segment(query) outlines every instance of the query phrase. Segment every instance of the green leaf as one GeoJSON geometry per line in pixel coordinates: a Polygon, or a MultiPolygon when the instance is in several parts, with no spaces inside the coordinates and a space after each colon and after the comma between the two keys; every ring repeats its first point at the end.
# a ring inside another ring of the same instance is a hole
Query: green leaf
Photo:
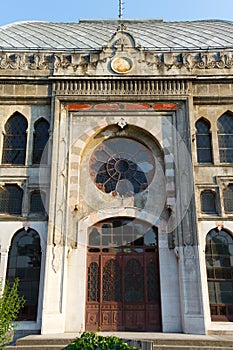
{"type": "Polygon", "coordinates": [[[21,306],[22,308],[25,302],[23,297],[19,296],[18,292],[19,280],[20,279],[16,279],[11,287],[8,281],[6,281],[4,289],[3,290],[1,280],[0,283],[0,291],[2,291],[0,298],[0,349],[11,340],[12,334],[17,325],[13,323],[17,319],[21,306]]]}
{"type": "Polygon", "coordinates": [[[95,350],[138,350],[138,348],[130,346],[121,339],[117,337],[113,336],[111,336],[105,337],[93,332],[90,332],[86,331],[88,332],[83,332],[80,337],[75,340],[70,344],[66,347],[63,349],[70,350],[76,349],[95,350]]]}

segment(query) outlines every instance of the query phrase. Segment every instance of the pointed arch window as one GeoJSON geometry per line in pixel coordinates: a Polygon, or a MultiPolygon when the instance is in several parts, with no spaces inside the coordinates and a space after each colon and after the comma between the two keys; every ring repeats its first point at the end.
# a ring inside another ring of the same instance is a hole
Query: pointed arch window
{"type": "Polygon", "coordinates": [[[231,184],[224,190],[223,194],[224,204],[224,209],[226,213],[233,213],[233,184],[231,184]]]}
{"type": "Polygon", "coordinates": [[[4,185],[0,190],[0,213],[2,213],[14,215],[21,215],[22,209],[23,190],[17,185],[9,184],[4,185]]]}
{"type": "Polygon", "coordinates": [[[201,208],[203,213],[210,214],[216,214],[216,196],[215,192],[214,192],[210,190],[206,190],[201,193],[201,208]]]}
{"type": "Polygon", "coordinates": [[[226,113],[226,114],[219,118],[217,123],[218,129],[218,134],[219,150],[220,162],[225,163],[233,163],[233,116],[228,113],[226,113]]]}
{"type": "Polygon", "coordinates": [[[15,113],[14,115],[9,118],[5,125],[5,131],[3,145],[2,164],[7,164],[24,165],[26,156],[27,132],[28,123],[25,117],[19,113],[15,113]]]}
{"type": "Polygon", "coordinates": [[[209,232],[206,239],[206,256],[207,278],[209,294],[211,317],[213,321],[229,321],[233,322],[233,236],[223,229],[220,231],[216,228],[209,232]]]}
{"type": "Polygon", "coordinates": [[[212,155],[212,142],[210,128],[210,123],[203,118],[200,118],[196,123],[196,135],[197,155],[197,159],[198,163],[211,163],[213,162],[212,155]]]}
{"type": "Polygon", "coordinates": [[[43,118],[39,120],[39,121],[35,123],[35,127],[33,145],[33,164],[38,164],[42,163],[43,164],[47,164],[48,160],[48,156],[47,147],[46,147],[49,137],[49,123],[43,118]]]}
{"type": "Polygon", "coordinates": [[[41,259],[41,251],[40,238],[38,234],[35,230],[29,228],[26,232],[24,229],[17,232],[13,237],[9,253],[6,279],[11,283],[18,277],[19,279],[19,294],[25,298],[26,302],[24,308],[20,312],[18,320],[23,321],[36,321],[37,315],[38,301],[40,277],[41,259]]]}
{"type": "Polygon", "coordinates": [[[36,190],[32,192],[30,196],[30,213],[39,214],[43,214],[45,213],[45,209],[44,205],[45,201],[45,193],[42,192],[38,190],[36,190]]]}

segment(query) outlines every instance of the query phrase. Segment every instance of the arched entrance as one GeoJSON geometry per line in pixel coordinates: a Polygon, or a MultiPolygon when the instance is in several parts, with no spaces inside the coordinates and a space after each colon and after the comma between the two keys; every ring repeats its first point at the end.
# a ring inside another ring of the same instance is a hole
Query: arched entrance
{"type": "Polygon", "coordinates": [[[39,234],[34,230],[29,228],[27,231],[23,229],[18,231],[13,237],[10,249],[7,270],[6,278],[9,282],[13,282],[15,278],[19,278],[19,294],[25,297],[25,306],[20,311],[18,319],[20,321],[36,321],[37,317],[38,299],[40,278],[41,260],[41,250],[39,234]]]}
{"type": "Polygon", "coordinates": [[[229,321],[233,322],[233,275],[232,271],[233,263],[233,236],[223,229],[219,231],[217,228],[209,232],[206,239],[206,257],[207,277],[209,294],[211,317],[212,321],[229,321]]]}
{"type": "Polygon", "coordinates": [[[102,331],[115,330],[148,331],[161,331],[161,316],[160,293],[159,268],[158,245],[158,233],[156,228],[143,221],[131,218],[119,217],[103,221],[91,227],[89,231],[89,238],[87,252],[87,275],[86,324],[86,330],[104,330],[102,331]]]}

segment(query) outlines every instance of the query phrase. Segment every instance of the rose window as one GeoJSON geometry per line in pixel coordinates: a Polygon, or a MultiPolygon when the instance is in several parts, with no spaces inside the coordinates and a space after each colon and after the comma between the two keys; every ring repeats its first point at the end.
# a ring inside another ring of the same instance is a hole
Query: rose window
{"type": "Polygon", "coordinates": [[[155,161],[152,152],[145,146],[139,142],[132,139],[120,137],[122,138],[114,138],[106,140],[97,147],[92,154],[90,160],[90,176],[98,188],[105,193],[110,193],[114,196],[119,195],[128,197],[145,190],[151,182],[153,178],[155,170],[155,161]]]}

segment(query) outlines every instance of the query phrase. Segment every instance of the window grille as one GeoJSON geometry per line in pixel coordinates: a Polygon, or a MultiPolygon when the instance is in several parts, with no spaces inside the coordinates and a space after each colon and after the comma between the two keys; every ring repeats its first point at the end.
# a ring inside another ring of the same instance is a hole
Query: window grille
{"type": "Polygon", "coordinates": [[[0,191],[0,212],[3,213],[17,215],[21,215],[22,207],[23,190],[18,187],[20,186],[15,185],[11,185],[5,184],[0,191]]]}
{"type": "Polygon", "coordinates": [[[103,268],[103,301],[107,301],[122,302],[121,280],[122,278],[121,273],[121,269],[119,263],[115,260],[111,259],[106,262],[106,263],[103,268]]]}
{"type": "Polygon", "coordinates": [[[44,214],[45,212],[44,204],[45,202],[45,194],[42,192],[38,191],[34,191],[31,193],[30,200],[30,211],[31,213],[35,213],[44,214]]]}
{"type": "Polygon", "coordinates": [[[218,136],[219,148],[220,162],[225,163],[233,163],[233,116],[229,115],[230,114],[226,114],[219,118],[217,123],[218,129],[218,136]]]}
{"type": "Polygon", "coordinates": [[[88,268],[88,301],[99,301],[100,297],[99,293],[100,281],[100,276],[99,267],[97,263],[96,262],[92,262],[88,268]]]}
{"type": "Polygon", "coordinates": [[[212,158],[212,143],[210,129],[210,124],[202,118],[196,122],[196,137],[197,153],[197,157],[198,163],[212,163],[213,159],[212,158]]]}
{"type": "Polygon", "coordinates": [[[207,190],[209,191],[203,191],[201,194],[201,200],[202,212],[209,214],[215,214],[216,212],[216,196],[214,192],[207,190]]]}
{"type": "Polygon", "coordinates": [[[226,213],[233,213],[233,184],[231,184],[224,190],[223,194],[224,200],[224,209],[226,213]]]}
{"type": "Polygon", "coordinates": [[[35,128],[33,144],[33,164],[38,164],[42,163],[43,164],[47,164],[48,159],[48,155],[47,148],[46,146],[49,138],[49,124],[46,120],[42,119],[35,124],[35,128]]]}
{"type": "Polygon", "coordinates": [[[4,137],[3,148],[2,163],[6,164],[25,165],[26,150],[27,136],[26,132],[28,125],[26,118],[19,113],[15,113],[12,117],[9,118],[5,125],[5,133],[4,137]]]}

